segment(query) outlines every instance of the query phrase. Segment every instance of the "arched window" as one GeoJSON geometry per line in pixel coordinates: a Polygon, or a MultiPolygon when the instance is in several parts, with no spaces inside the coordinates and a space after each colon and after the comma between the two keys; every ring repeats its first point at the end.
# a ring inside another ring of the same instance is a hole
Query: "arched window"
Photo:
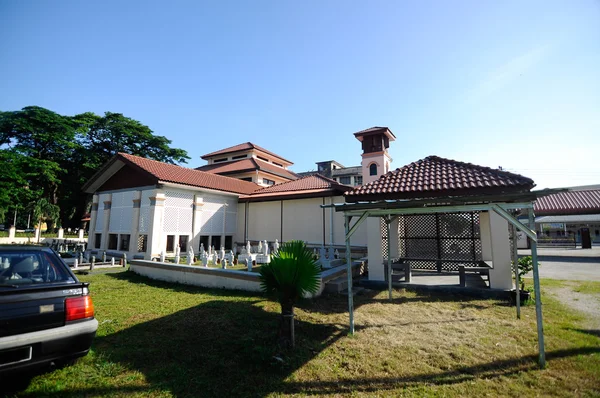
{"type": "Polygon", "coordinates": [[[369,172],[371,176],[373,176],[377,175],[377,165],[374,163],[369,166],[369,172]]]}

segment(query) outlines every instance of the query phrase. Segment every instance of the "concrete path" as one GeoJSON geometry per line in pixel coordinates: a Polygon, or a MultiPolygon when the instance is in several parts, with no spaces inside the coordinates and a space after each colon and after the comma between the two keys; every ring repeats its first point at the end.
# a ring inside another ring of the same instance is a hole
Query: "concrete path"
{"type": "MultiPolygon", "coordinates": [[[[545,278],[567,280],[587,280],[600,281],[600,247],[595,247],[591,249],[555,249],[543,248],[538,250],[538,257],[541,264],[540,269],[540,277],[545,278]]],[[[519,250],[519,255],[530,255],[530,250],[519,250]]],[[[532,274],[527,275],[532,277],[532,274]]]]}

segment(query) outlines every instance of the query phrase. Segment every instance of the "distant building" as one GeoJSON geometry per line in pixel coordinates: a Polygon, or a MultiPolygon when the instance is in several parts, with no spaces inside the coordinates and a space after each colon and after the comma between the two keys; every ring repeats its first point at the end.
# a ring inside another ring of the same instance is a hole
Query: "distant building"
{"type": "Polygon", "coordinates": [[[334,160],[317,162],[317,171],[312,171],[297,173],[298,175],[303,177],[318,174],[324,176],[344,185],[353,186],[361,186],[363,183],[361,166],[346,167],[334,160]]]}
{"type": "Polygon", "coordinates": [[[207,165],[196,168],[198,170],[210,173],[236,178],[244,181],[253,182],[262,186],[269,186],[298,179],[298,175],[287,168],[294,163],[276,154],[250,142],[241,144],[237,145],[204,155],[201,158],[208,161],[207,165]]]}
{"type": "Polygon", "coordinates": [[[591,185],[566,188],[566,191],[544,196],[537,199],[534,206],[536,230],[540,236],[551,237],[575,237],[578,244],[587,239],[595,243],[600,243],[600,185],[591,185]]]}

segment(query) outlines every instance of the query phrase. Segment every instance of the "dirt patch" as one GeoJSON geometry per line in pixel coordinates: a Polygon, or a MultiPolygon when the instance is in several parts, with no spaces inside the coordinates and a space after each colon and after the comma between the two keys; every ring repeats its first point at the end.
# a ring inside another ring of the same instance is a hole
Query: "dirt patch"
{"type": "Polygon", "coordinates": [[[563,287],[550,287],[546,288],[547,292],[557,299],[564,303],[564,304],[589,316],[589,326],[595,329],[600,328],[600,294],[590,294],[573,291],[579,284],[572,282],[565,282],[563,287]]]}

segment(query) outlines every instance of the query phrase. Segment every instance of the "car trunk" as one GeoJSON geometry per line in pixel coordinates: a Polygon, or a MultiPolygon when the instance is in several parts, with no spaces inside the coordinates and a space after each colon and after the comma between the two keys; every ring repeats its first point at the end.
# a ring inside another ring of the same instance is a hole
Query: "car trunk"
{"type": "Polygon", "coordinates": [[[86,284],[62,284],[23,286],[15,285],[11,287],[0,287],[0,337],[32,332],[61,326],[65,324],[65,296],[79,296],[87,292],[86,284]]]}

